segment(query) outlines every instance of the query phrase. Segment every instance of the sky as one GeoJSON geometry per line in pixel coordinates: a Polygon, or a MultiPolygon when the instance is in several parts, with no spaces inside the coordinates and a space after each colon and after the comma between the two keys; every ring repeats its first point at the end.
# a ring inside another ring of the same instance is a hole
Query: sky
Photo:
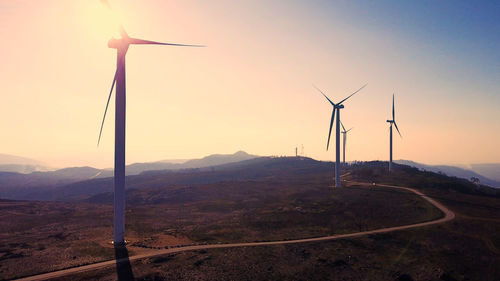
{"type": "Polygon", "coordinates": [[[387,160],[389,151],[389,124],[392,94],[395,94],[396,120],[402,135],[394,137],[394,159],[407,159],[429,164],[462,164],[500,162],[500,13],[500,3],[496,1],[380,1],[216,0],[212,1],[194,0],[177,1],[159,0],[108,0],[114,11],[109,11],[97,0],[0,0],[0,93],[0,152],[40,160],[53,167],[88,166],[103,168],[113,166],[114,122],[114,95],[104,128],[101,144],[97,146],[99,129],[116,65],[116,50],[107,47],[107,40],[117,35],[116,26],[120,21],[131,37],[172,43],[203,44],[207,48],[191,48],[156,46],[132,46],[127,53],[127,163],[197,158],[216,153],[233,153],[240,150],[259,155],[295,155],[295,147],[304,147],[305,156],[334,161],[334,133],[328,152],[326,146],[332,107],[314,88],[314,83],[336,103],[368,82],[364,89],[345,102],[340,117],[346,127],[355,127],[348,134],[346,160],[387,160]]]}

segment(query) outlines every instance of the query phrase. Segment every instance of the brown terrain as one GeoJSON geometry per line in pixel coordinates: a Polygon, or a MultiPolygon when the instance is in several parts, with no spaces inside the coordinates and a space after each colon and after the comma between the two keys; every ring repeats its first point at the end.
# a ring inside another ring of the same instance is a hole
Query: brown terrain
{"type": "MultiPolygon", "coordinates": [[[[235,243],[288,240],[354,233],[431,221],[443,217],[442,212],[424,199],[408,191],[382,186],[366,186],[352,182],[349,187],[333,190],[328,188],[331,174],[315,168],[306,173],[284,172],[276,176],[247,180],[222,181],[218,183],[146,188],[128,191],[127,229],[129,268],[127,276],[142,280],[264,280],[268,279],[303,280],[495,280],[499,273],[494,265],[499,262],[499,221],[498,194],[486,188],[477,188],[462,181],[434,174],[402,169],[389,176],[378,166],[350,166],[351,173],[347,178],[353,181],[383,182],[400,181],[423,192],[455,212],[458,217],[451,222],[388,233],[374,233],[355,238],[343,237],[339,240],[310,242],[298,244],[222,249],[201,249],[206,243],[221,247],[226,243],[235,243]],[[179,245],[202,245],[187,252],[180,252],[179,245]],[[135,260],[134,256],[151,253],[158,256],[135,260]]],[[[106,201],[106,195],[77,203],[4,201],[0,203],[2,232],[0,236],[0,278],[9,279],[113,259],[117,256],[109,240],[111,236],[111,205],[103,203],[95,204],[91,200],[106,201]]],[[[117,279],[122,271],[111,267],[61,277],[62,280],[117,279]]]]}

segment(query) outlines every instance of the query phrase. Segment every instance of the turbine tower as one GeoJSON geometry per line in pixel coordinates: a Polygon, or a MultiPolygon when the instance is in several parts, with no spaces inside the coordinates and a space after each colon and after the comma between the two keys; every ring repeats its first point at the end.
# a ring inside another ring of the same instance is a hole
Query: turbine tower
{"type": "MultiPolygon", "coordinates": [[[[116,85],[115,116],[115,150],[114,173],[114,234],[113,241],[115,245],[123,245],[125,242],[124,233],[125,235],[125,128],[126,106],[126,91],[125,58],[127,52],[130,45],[161,45],[176,46],[199,47],[204,47],[199,45],[192,45],[164,43],[133,38],[127,34],[122,26],[119,26],[121,38],[117,39],[113,38],[108,41],[108,48],[116,49],[117,53],[117,66],[105,110],[99,134],[98,145],[99,145],[108,107],[115,83],[116,85]]],[[[109,8],[111,7],[107,1],[100,1],[109,8]]]]}
{"type": "Polygon", "coordinates": [[[397,124],[395,120],[394,98],[394,93],[393,95],[392,106],[392,120],[387,120],[388,123],[390,123],[390,129],[389,127],[390,135],[390,140],[389,163],[389,171],[393,170],[392,169],[393,155],[392,146],[393,148],[393,140],[392,125],[394,124],[395,127],[401,138],[402,136],[398,128],[397,124]]]}
{"type": "Polygon", "coordinates": [[[333,107],[328,138],[327,145],[327,150],[328,150],[333,123],[335,116],[335,112],[337,112],[336,127],[336,153],[335,176],[335,187],[341,187],[340,174],[340,109],[344,108],[344,105],[342,103],[358,92],[364,88],[368,84],[366,84],[346,98],[336,104],[331,101],[320,89],[313,85],[328,101],[333,107]]]}
{"type": "Polygon", "coordinates": [[[351,131],[353,128],[348,129],[350,130],[346,130],[342,122],[340,122],[342,127],[342,131],[341,132],[343,135],[343,164],[345,164],[345,159],[346,143],[346,138],[347,132],[351,131]]]}

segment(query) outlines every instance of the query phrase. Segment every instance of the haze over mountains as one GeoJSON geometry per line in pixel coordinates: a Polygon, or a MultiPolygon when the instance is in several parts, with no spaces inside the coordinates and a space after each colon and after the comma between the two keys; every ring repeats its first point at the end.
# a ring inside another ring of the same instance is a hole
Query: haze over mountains
{"type": "MultiPolygon", "coordinates": [[[[252,181],[277,178],[285,174],[289,175],[291,173],[295,176],[303,174],[313,174],[319,172],[329,172],[333,163],[317,161],[309,158],[281,157],[261,157],[215,166],[191,169],[173,170],[149,171],[126,178],[126,190],[149,189],[177,187],[177,196],[197,197],[197,194],[185,194],[185,187],[194,185],[219,183],[235,181],[252,181]]],[[[77,182],[42,192],[27,194],[26,199],[69,201],[86,201],[94,203],[111,203],[113,196],[113,178],[105,178],[77,182]]]]}
{"type": "MultiPolygon", "coordinates": [[[[43,163],[30,159],[0,154],[0,198],[15,199],[46,200],[54,200],[64,198],[80,199],[104,192],[111,192],[113,173],[111,169],[98,169],[90,167],[73,167],[50,171],[43,171],[48,168],[43,163]]],[[[178,184],[207,183],[244,177],[251,179],[256,175],[249,176],[252,172],[245,171],[245,168],[251,167],[253,172],[263,173],[264,172],[259,165],[270,165],[272,157],[260,157],[241,151],[231,154],[215,154],[200,159],[163,161],[144,163],[135,163],[127,166],[127,187],[136,188],[148,182],[156,181],[160,184],[178,184]],[[232,171],[227,173],[212,174],[214,171],[232,171]],[[194,169],[198,169],[196,173],[192,173],[194,169]]],[[[479,179],[480,183],[494,187],[500,187],[500,181],[488,177],[474,171],[453,166],[440,165],[436,166],[428,165],[406,160],[398,160],[397,163],[412,166],[420,169],[467,179],[474,177],[479,179]]],[[[500,164],[484,164],[471,166],[492,176],[500,174],[500,164]]],[[[332,162],[323,162],[310,159],[307,161],[314,161],[323,165],[331,166],[332,162]]],[[[279,167],[274,169],[274,173],[279,171],[279,167]]],[[[300,157],[298,159],[308,159],[300,157]]]]}
{"type": "Polygon", "coordinates": [[[31,173],[37,171],[48,171],[52,169],[45,164],[45,163],[32,159],[11,155],[5,154],[0,154],[0,171],[8,172],[27,173],[31,173]]]}
{"type": "MultiPolygon", "coordinates": [[[[9,170],[5,171],[0,171],[0,198],[17,199],[33,199],[52,198],[51,195],[41,196],[50,190],[54,190],[61,186],[73,183],[87,180],[112,177],[114,172],[110,169],[98,169],[90,167],[73,167],[44,172],[36,171],[28,173],[13,172],[9,170]],[[33,193],[39,194],[36,197],[26,195],[33,193]]],[[[214,166],[243,161],[258,157],[242,151],[231,154],[218,154],[212,155],[199,159],[188,160],[183,163],[174,163],[163,161],[147,163],[137,163],[127,166],[127,176],[137,175],[146,171],[165,170],[175,170],[199,168],[214,166]]],[[[24,163],[28,163],[28,158],[24,163]]]]}
{"type": "Polygon", "coordinates": [[[498,163],[487,163],[485,164],[471,164],[470,167],[472,170],[480,174],[496,181],[500,182],[500,164],[498,163]]]}
{"type": "Polygon", "coordinates": [[[454,166],[446,165],[429,165],[423,164],[408,160],[397,160],[394,162],[401,164],[410,166],[418,168],[422,170],[431,171],[437,173],[443,173],[447,175],[461,178],[470,179],[474,177],[478,178],[482,184],[500,188],[500,164],[483,164],[471,165],[472,170],[454,166]]]}
{"type": "Polygon", "coordinates": [[[126,167],[126,175],[135,175],[139,174],[144,171],[161,170],[170,170],[183,169],[198,168],[221,165],[223,164],[243,161],[258,157],[258,156],[249,154],[243,151],[239,151],[233,154],[215,154],[199,159],[187,160],[183,162],[174,162],[177,161],[183,161],[181,160],[165,160],[156,162],[138,163],[131,164],[126,167]]]}
{"type": "MultiPolygon", "coordinates": [[[[9,172],[27,174],[35,172],[55,172],[62,175],[66,175],[76,177],[102,177],[113,176],[112,168],[100,169],[89,167],[69,167],[61,169],[54,169],[42,162],[32,159],[5,154],[0,154],[0,172],[9,172]]],[[[200,159],[186,159],[162,160],[153,162],[135,163],[127,165],[126,175],[134,175],[139,174],[144,171],[156,170],[197,168],[224,164],[226,163],[237,162],[254,158],[259,156],[249,154],[243,151],[239,151],[233,154],[215,154],[204,157],[200,159]]]]}

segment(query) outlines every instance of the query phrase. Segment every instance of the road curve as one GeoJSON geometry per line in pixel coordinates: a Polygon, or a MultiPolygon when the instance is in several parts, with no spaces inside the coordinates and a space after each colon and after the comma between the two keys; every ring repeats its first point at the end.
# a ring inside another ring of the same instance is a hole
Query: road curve
{"type": "MultiPolygon", "coordinates": [[[[221,248],[249,247],[288,244],[313,242],[358,237],[373,234],[384,233],[420,227],[443,223],[454,219],[455,215],[453,212],[440,203],[430,198],[424,194],[412,188],[388,185],[378,184],[375,186],[400,189],[412,192],[426,200],[444,213],[444,217],[436,220],[420,223],[391,227],[353,233],[345,234],[341,234],[312,238],[289,240],[262,242],[237,243],[221,244],[197,245],[158,250],[128,257],[129,261],[133,261],[156,256],[187,251],[221,248]]],[[[43,274],[35,275],[19,279],[15,279],[21,281],[46,280],[52,278],[61,277],[66,275],[93,270],[109,266],[119,263],[127,261],[126,259],[112,260],[51,272],[43,274]]],[[[363,185],[369,185],[368,183],[356,182],[351,183],[363,185]]]]}

